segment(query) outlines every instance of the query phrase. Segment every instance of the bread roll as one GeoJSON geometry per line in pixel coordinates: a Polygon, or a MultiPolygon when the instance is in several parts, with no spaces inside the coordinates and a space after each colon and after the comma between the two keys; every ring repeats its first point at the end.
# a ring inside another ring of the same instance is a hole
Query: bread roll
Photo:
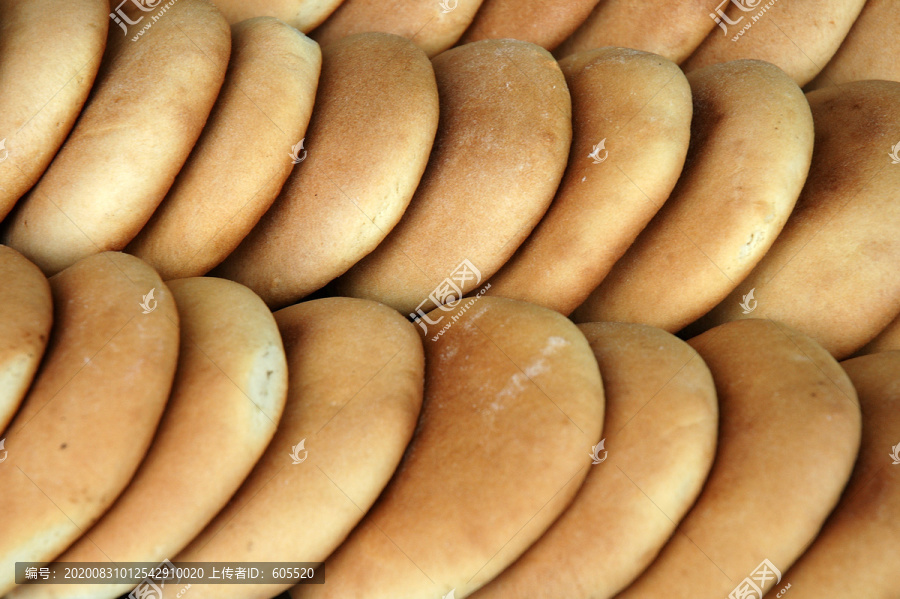
{"type": "Polygon", "coordinates": [[[0,298],[0,439],[7,425],[11,421],[31,383],[45,350],[53,318],[53,309],[50,285],[38,268],[13,249],[0,245],[0,298]]]}
{"type": "Polygon", "coordinates": [[[519,597],[555,599],[608,599],[637,577],[661,549],[700,491],[715,456],[718,419],[715,389],[709,370],[691,347],[664,331],[641,325],[610,323],[592,323],[579,326],[590,343],[602,372],[606,401],[603,450],[595,450],[601,464],[594,464],[573,502],[547,532],[526,553],[485,587],[471,595],[472,599],[519,597]]]}
{"type": "MultiPolygon", "coordinates": [[[[827,597],[834,599],[886,598],[895,596],[900,580],[896,557],[900,551],[900,467],[900,421],[895,417],[900,409],[900,352],[894,351],[857,358],[840,363],[857,390],[862,412],[862,439],[859,457],[841,501],[811,546],[785,575],[780,588],[790,584],[790,598],[795,599],[809,599],[827,597]]],[[[776,599],[775,589],[766,598],[776,599]]]]}
{"type": "Polygon", "coordinates": [[[619,321],[649,324],[675,332],[704,314],[735,289],[774,242],[789,215],[800,192],[809,169],[814,133],[809,106],[797,85],[776,67],[757,61],[736,61],[703,69],[688,76],[693,92],[694,116],[691,128],[691,144],[684,170],[670,198],[590,297],[575,312],[576,322],[619,321]]]}
{"type": "Polygon", "coordinates": [[[539,221],[549,205],[565,169],[571,138],[571,103],[564,76],[550,54],[536,45],[512,40],[484,40],[452,49],[433,60],[440,98],[440,120],[435,145],[426,170],[403,219],[379,247],[337,281],[341,294],[377,300],[406,313],[419,309],[425,313],[436,304],[427,297],[467,259],[481,275],[470,272],[451,299],[474,289],[483,278],[490,277],[503,265],[539,221]]]}
{"type": "MultiPolygon", "coordinates": [[[[727,596],[766,559],[783,573],[811,541],[836,503],[852,469],[860,440],[860,413],[856,393],[845,373],[828,353],[809,338],[774,321],[746,320],[722,325],[688,341],[708,364],[716,385],[720,414],[718,446],[714,465],[698,499],[653,564],[616,599],[661,598],[720,599],[727,596]]],[[[776,579],[769,578],[762,591],[772,587],[776,579]]]]}
{"type": "Polygon", "coordinates": [[[310,294],[347,270],[378,245],[403,215],[424,171],[434,139],[438,120],[438,100],[433,68],[424,53],[407,40],[390,34],[370,33],[348,37],[325,48],[315,112],[307,133],[309,155],[290,177],[276,203],[215,274],[241,282],[255,291],[272,307],[282,307],[310,294]]]}
{"type": "MultiPolygon", "coordinates": [[[[464,598],[498,574],[539,538],[572,499],[590,467],[589,449],[599,441],[603,417],[603,389],[595,359],[583,335],[563,316],[540,307],[516,301],[489,297],[460,302],[453,307],[459,318],[433,342],[431,330],[424,334],[426,399],[419,425],[402,463],[379,502],[322,569],[325,585],[298,585],[291,591],[294,599],[362,597],[369,599],[407,599],[447,595],[464,598]]],[[[428,315],[436,318],[440,308],[428,315]]]]}
{"type": "Polygon", "coordinates": [[[557,48],[555,55],[562,57],[604,46],[618,46],[637,49],[657,54],[679,64],[693,52],[715,25],[708,15],[710,0],[685,0],[678,2],[666,2],[662,0],[601,0],[587,18],[571,36],[557,48]]]}
{"type": "Polygon", "coordinates": [[[0,0],[0,132],[4,136],[0,143],[0,222],[4,219],[19,198],[36,183],[69,133],[88,95],[98,70],[106,41],[109,20],[107,0],[74,0],[61,3],[56,0],[0,0]]]}
{"type": "Polygon", "coordinates": [[[683,64],[684,70],[688,72],[713,64],[741,59],[754,59],[768,61],[780,67],[801,86],[812,80],[836,52],[859,14],[866,0],[777,0],[725,0],[714,9],[715,22],[722,21],[683,64]]]}
{"type": "Polygon", "coordinates": [[[392,33],[412,40],[431,58],[455,44],[469,25],[483,0],[437,0],[426,2],[419,0],[343,0],[333,14],[311,33],[311,37],[324,46],[328,45],[353,34],[368,32],[392,33]]]}
{"type": "Polygon", "coordinates": [[[900,314],[894,320],[871,341],[858,352],[863,355],[893,350],[900,350],[900,314]]]}
{"type": "MultiPolygon", "coordinates": [[[[289,385],[287,405],[273,441],[240,490],[209,526],[173,561],[247,561],[320,562],[331,553],[369,509],[393,473],[414,430],[422,399],[423,369],[422,347],[410,323],[392,310],[372,302],[347,298],[329,298],[296,305],[277,312],[275,317],[283,337],[289,368],[289,385]]],[[[239,585],[192,585],[191,592],[203,597],[250,598],[267,599],[291,585],[243,584],[239,585]]],[[[175,597],[181,586],[166,584],[164,598],[175,597]]]]}
{"type": "Polygon", "coordinates": [[[812,337],[839,359],[845,358],[870,341],[895,318],[900,310],[900,277],[896,276],[900,253],[900,167],[891,164],[890,152],[900,119],[900,82],[869,81],[818,90],[808,94],[816,129],[815,151],[809,177],[795,210],[776,243],[747,279],[702,322],[704,327],[747,316],[741,306],[742,297],[753,289],[757,310],[750,315],[776,319],[812,337]]]}
{"type": "Polygon", "coordinates": [[[681,173],[689,143],[692,109],[690,85],[676,65],[658,56],[621,48],[605,48],[573,55],[560,62],[573,98],[573,141],[567,171],[548,212],[517,252],[491,280],[490,294],[528,301],[569,314],[589,296],[665,201],[681,173]]]}
{"type": "Polygon", "coordinates": [[[0,596],[14,588],[14,562],[45,562],[54,558],[100,518],[126,486],[147,451],[168,397],[173,380],[178,350],[178,313],[169,291],[149,265],[130,255],[109,252],[85,258],[49,280],[53,294],[55,325],[44,360],[33,385],[11,426],[6,441],[7,458],[0,469],[0,596]]]}
{"type": "Polygon", "coordinates": [[[320,24],[341,4],[342,0],[213,0],[215,5],[220,9],[229,23],[237,23],[254,17],[265,16],[275,17],[302,32],[308,32],[320,24]]]}
{"type": "MultiPolygon", "coordinates": [[[[233,282],[212,278],[191,278],[167,282],[178,308],[181,326],[179,361],[171,396],[150,450],[127,488],[100,520],[55,561],[65,562],[163,562],[184,548],[231,498],[259,459],[275,432],[284,406],[287,390],[287,370],[281,338],[274,318],[263,302],[248,289],[233,282]]],[[[41,584],[21,586],[9,599],[114,599],[129,591],[133,585],[97,584],[41,584]]]]}
{"type": "Polygon", "coordinates": [[[894,0],[867,0],[861,12],[840,47],[821,72],[805,87],[808,90],[862,80],[883,80],[900,81],[900,65],[895,57],[900,53],[900,4],[894,0]]]}
{"type": "Polygon", "coordinates": [[[599,0],[545,0],[529,3],[523,3],[512,0],[484,0],[475,16],[473,21],[459,42],[467,43],[484,39],[516,39],[534,43],[551,51],[576,30],[576,29],[588,16],[599,0]]]}
{"type": "Polygon", "coordinates": [[[190,157],[163,202],[145,227],[126,249],[152,264],[165,279],[202,275],[218,264],[233,251],[271,205],[292,169],[291,148],[303,139],[311,115],[321,64],[321,53],[317,44],[282,22],[271,18],[258,18],[233,26],[233,48],[228,74],[210,118],[190,157]]]}
{"type": "Polygon", "coordinates": [[[102,251],[122,249],[139,232],[165,195],[199,135],[214,102],[225,73],[230,49],[230,34],[223,16],[205,0],[180,0],[169,8],[165,4],[155,12],[142,12],[129,3],[128,19],[138,22],[123,36],[123,27],[111,26],[109,43],[94,91],[73,131],[48,170],[10,218],[10,227],[5,233],[6,243],[23,253],[50,276],[82,258],[102,251]]]}

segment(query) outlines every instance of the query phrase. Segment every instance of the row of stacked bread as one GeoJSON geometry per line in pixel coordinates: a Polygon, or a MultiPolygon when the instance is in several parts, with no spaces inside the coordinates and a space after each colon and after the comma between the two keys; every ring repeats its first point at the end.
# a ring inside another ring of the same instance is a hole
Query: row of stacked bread
{"type": "MultiPolygon", "coordinates": [[[[789,586],[793,597],[891,597],[899,582],[895,559],[900,521],[900,441],[900,351],[882,351],[838,362],[814,340],[772,319],[739,320],[715,327],[686,343],[660,329],[641,324],[587,323],[577,326],[559,313],[530,303],[488,296],[453,304],[453,316],[436,307],[427,319],[453,318],[453,325],[436,340],[384,304],[353,298],[321,298],[270,312],[260,298],[238,283],[208,276],[164,281],[140,259],[114,251],[87,257],[49,279],[15,251],[0,246],[0,272],[11,285],[0,288],[0,327],[11,348],[45,357],[17,413],[9,412],[8,386],[1,397],[6,444],[0,464],[0,592],[12,598],[116,598],[129,584],[13,584],[14,562],[298,562],[324,562],[324,584],[297,585],[294,598],[499,597],[721,597],[751,579],[772,598],[789,586]],[[772,567],[764,581],[751,577],[761,563],[772,567]],[[134,289],[155,289],[138,303],[134,289]]],[[[169,583],[163,597],[272,597],[290,584],[188,585],[169,583]]],[[[25,374],[5,371],[7,382],[25,374]]]]}

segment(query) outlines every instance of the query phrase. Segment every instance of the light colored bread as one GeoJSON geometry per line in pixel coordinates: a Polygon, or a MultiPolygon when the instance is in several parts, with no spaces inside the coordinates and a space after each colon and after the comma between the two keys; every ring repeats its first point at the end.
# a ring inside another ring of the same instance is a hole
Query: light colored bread
{"type": "Polygon", "coordinates": [[[573,140],[567,170],[548,212],[519,250],[491,279],[489,294],[530,301],[568,315],[590,295],[666,200],[682,171],[689,142],[692,113],[691,88],[678,66],[656,55],[620,48],[604,48],[571,56],[560,63],[573,97],[573,140]],[[604,147],[593,153],[602,140],[604,147]]]}
{"type": "Polygon", "coordinates": [[[667,332],[642,325],[611,323],[592,323],[579,326],[591,345],[602,374],[606,401],[604,448],[595,454],[602,462],[593,466],[573,502],[552,526],[518,561],[473,595],[472,599],[527,597],[535,599],[608,599],[636,578],[656,556],[699,493],[715,456],[718,420],[715,387],[707,366],[692,348],[667,332]]]}
{"type": "Polygon", "coordinates": [[[370,33],[348,37],[325,48],[314,114],[307,133],[308,156],[292,175],[273,206],[231,256],[214,273],[238,281],[255,290],[271,307],[282,307],[310,294],[341,274],[374,249],[400,220],[414,193],[428,161],[438,122],[438,98],[433,69],[422,51],[406,39],[390,34],[370,33]]]}
{"type": "MultiPolygon", "coordinates": [[[[124,492],[100,520],[55,561],[64,562],[162,562],[182,550],[232,497],[271,441],[284,407],[287,390],[287,367],[281,338],[273,316],[263,302],[248,289],[233,282],[212,278],[190,278],[167,282],[179,312],[181,331],[179,361],[169,402],[147,456],[124,492]]],[[[113,599],[129,592],[133,585],[95,584],[22,585],[9,599],[113,599]]]]}
{"type": "MultiPolygon", "coordinates": [[[[706,362],[715,382],[721,416],[716,460],[699,498],[655,561],[629,588],[617,595],[617,599],[656,599],[663,596],[675,599],[720,599],[727,596],[767,558],[782,573],[805,550],[836,503],[853,467],[860,440],[860,409],[852,384],[835,360],[811,339],[776,322],[765,320],[745,320],[722,325],[688,341],[706,362]]],[[[763,592],[776,583],[770,578],[763,587],[763,592]]]]}
{"type": "Polygon", "coordinates": [[[858,16],[866,0],[769,0],[732,0],[723,4],[724,18],[715,13],[723,22],[712,31],[683,65],[685,73],[714,64],[741,59],[755,59],[770,62],[781,68],[801,86],[812,80],[836,52],[858,16]]]}
{"type": "Polygon", "coordinates": [[[125,250],[152,264],[165,279],[200,276],[216,266],[232,252],[272,204],[292,170],[291,148],[304,138],[315,98],[321,63],[321,53],[317,44],[282,22],[271,18],[258,18],[241,23],[232,27],[233,45],[229,70],[209,120],[190,156],[164,200],[147,224],[125,250]]]}
{"type": "Polygon", "coordinates": [[[451,49],[433,60],[440,98],[440,124],[427,169],[403,219],[379,247],[337,281],[341,294],[377,300],[408,314],[422,305],[423,314],[436,305],[427,297],[467,259],[480,272],[481,278],[471,277],[458,287],[464,294],[474,289],[483,278],[490,277],[506,262],[546,212],[565,169],[571,138],[571,102],[564,77],[552,55],[534,44],[510,40],[486,40],[451,49]]]}
{"type": "Polygon", "coordinates": [[[213,105],[223,79],[230,50],[230,31],[219,11],[205,0],[180,0],[168,9],[165,4],[156,12],[133,11],[128,18],[141,21],[131,26],[126,36],[118,25],[110,28],[108,47],[93,92],[70,136],[34,189],[20,201],[5,233],[6,243],[20,251],[50,276],[82,258],[102,251],[122,249],[139,231],[163,199],[197,139],[213,105]]]}
{"type": "Polygon", "coordinates": [[[14,586],[14,562],[50,561],[100,518],[126,486],[147,452],[168,397],[173,380],[178,350],[178,315],[171,295],[156,273],[147,265],[131,255],[109,252],[85,258],[50,279],[54,305],[54,327],[43,364],[6,437],[7,460],[0,465],[0,579],[0,596],[12,590],[14,586]]]}
{"type": "Polygon", "coordinates": [[[229,23],[236,23],[256,17],[264,16],[275,17],[302,32],[308,32],[320,24],[341,4],[342,0],[213,0],[214,4],[219,8],[229,23]]]}
{"type": "Polygon", "coordinates": [[[368,32],[392,33],[412,40],[431,58],[455,44],[469,25],[478,10],[482,0],[437,0],[425,2],[418,0],[343,0],[340,5],[323,24],[310,33],[323,47],[353,34],[368,32]]]}
{"type": "Polygon", "coordinates": [[[900,52],[900,4],[895,0],[867,0],[861,12],[840,47],[822,71],[805,87],[808,90],[862,80],[881,80],[900,81],[900,63],[895,59],[900,52]]]}
{"type": "MultiPolygon", "coordinates": [[[[369,509],[393,473],[414,430],[421,405],[424,370],[422,347],[411,324],[394,311],[373,302],[347,298],[327,298],[292,306],[274,314],[284,340],[289,369],[289,387],[287,405],[273,441],[240,490],[209,526],[173,561],[230,561],[321,562],[334,550],[369,509]],[[302,461],[295,465],[292,454],[302,461]]],[[[192,585],[191,592],[203,597],[267,599],[291,585],[244,585],[192,585]]],[[[175,597],[181,586],[166,585],[164,598],[175,597]]]]}
{"type": "Polygon", "coordinates": [[[537,44],[551,51],[572,34],[588,16],[599,0],[544,0],[528,3],[524,3],[513,0],[484,0],[477,12],[473,21],[459,42],[467,43],[484,39],[516,39],[537,44]]]}
{"type": "Polygon", "coordinates": [[[13,249],[0,245],[0,311],[0,437],[15,414],[31,383],[46,348],[53,319],[53,307],[50,287],[46,279],[38,268],[13,249]]]}
{"type": "Polygon", "coordinates": [[[858,352],[862,355],[894,350],[900,350],[900,315],[899,315],[871,341],[858,352]]]}
{"type": "Polygon", "coordinates": [[[690,147],[684,171],[669,199],[595,291],[574,314],[577,322],[619,321],[649,324],[674,332],[703,315],[733,291],[771,247],[789,215],[802,188],[809,168],[814,135],[809,106],[799,87],[777,67],[758,61],[736,61],[705,68],[688,76],[693,92],[694,113],[690,147]]]}
{"type": "Polygon", "coordinates": [[[709,16],[710,0],[685,0],[677,2],[666,2],[659,0],[601,0],[586,19],[570,38],[560,45],[555,54],[559,57],[607,46],[618,46],[636,49],[660,55],[678,64],[689,56],[716,25],[709,16]]]}
{"type": "Polygon", "coordinates": [[[812,337],[839,359],[848,357],[882,331],[900,313],[900,279],[897,275],[900,249],[900,167],[892,164],[889,155],[900,120],[900,82],[868,81],[827,88],[808,93],[816,128],[815,151],[807,183],[794,211],[775,244],[746,280],[701,323],[704,327],[747,316],[739,303],[753,289],[757,309],[750,316],[776,319],[812,337]]]}
{"type": "MultiPolygon", "coordinates": [[[[900,457],[900,420],[896,417],[900,407],[900,352],[892,351],[852,359],[841,364],[857,390],[862,412],[862,439],[859,456],[842,499],[811,546],[785,575],[780,587],[790,584],[790,598],[795,599],[854,599],[860,597],[875,599],[887,599],[895,596],[900,585],[900,571],[897,567],[897,556],[900,552],[900,457]]],[[[774,588],[766,599],[775,599],[776,593],[774,588]]]]}
{"type": "Polygon", "coordinates": [[[4,219],[19,198],[36,183],[67,136],[87,98],[99,68],[107,36],[109,4],[106,0],[77,0],[61,3],[55,0],[1,0],[0,5],[0,131],[4,137],[0,143],[0,222],[4,219]]]}
{"type": "MultiPolygon", "coordinates": [[[[298,585],[291,590],[294,599],[364,597],[368,599],[414,599],[447,595],[465,597],[500,573],[540,537],[573,498],[590,467],[590,448],[599,441],[603,417],[603,389],[596,361],[583,335],[562,315],[537,306],[507,299],[487,297],[460,301],[453,310],[461,316],[434,342],[431,330],[424,335],[426,398],[418,428],[401,465],[376,506],[322,569],[326,585],[298,585]]],[[[428,315],[434,320],[440,308],[428,315]]]]}

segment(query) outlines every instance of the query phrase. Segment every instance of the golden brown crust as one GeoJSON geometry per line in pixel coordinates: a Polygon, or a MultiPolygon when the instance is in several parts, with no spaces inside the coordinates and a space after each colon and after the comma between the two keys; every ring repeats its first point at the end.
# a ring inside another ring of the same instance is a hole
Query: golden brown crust
{"type": "Polygon", "coordinates": [[[681,599],[718,599],[726,596],[766,558],[783,573],[808,545],[839,498],[856,458],[860,435],[860,412],[854,388],[842,369],[826,351],[809,338],[779,323],[766,320],[744,320],[720,326],[688,341],[708,365],[715,382],[720,411],[719,438],[715,462],[699,498],[657,558],[635,583],[615,597],[622,599],[670,597],[681,599]]]}
{"type": "Polygon", "coordinates": [[[684,71],[689,72],[713,64],[741,59],[763,60],[777,65],[801,86],[813,79],[836,52],[859,14],[866,0],[767,0],[733,0],[725,5],[725,18],[738,24],[730,25],[725,20],[711,32],[697,49],[683,64],[684,71]],[[749,10],[740,9],[739,5],[747,6],[749,10]]]}
{"type": "Polygon", "coordinates": [[[307,132],[308,156],[288,179],[278,199],[232,255],[214,273],[241,282],[257,292],[271,307],[282,307],[310,294],[341,274],[375,248],[398,223],[413,195],[426,166],[438,123],[438,95],[432,65],[418,47],[397,35],[370,33],[348,37],[325,48],[314,113],[307,132]]]}
{"type": "MultiPolygon", "coordinates": [[[[853,473],[840,502],[811,546],[784,576],[780,588],[790,584],[790,596],[794,599],[812,599],[826,596],[837,599],[892,597],[900,583],[900,572],[897,568],[896,556],[900,550],[900,469],[891,455],[900,453],[900,421],[896,417],[900,408],[900,352],[894,351],[865,356],[842,362],[842,366],[857,390],[863,415],[861,448],[853,473]]],[[[776,599],[775,589],[765,598],[776,599]]]]}
{"type": "Polygon", "coordinates": [[[440,597],[452,589],[462,598],[494,577],[536,540],[567,505],[587,473],[590,449],[599,439],[603,415],[603,390],[595,359],[583,335],[565,317],[540,307],[503,298],[480,298],[434,342],[431,330],[424,337],[426,364],[426,399],[416,433],[396,474],[373,510],[323,568],[327,585],[299,585],[291,591],[295,599],[359,597],[370,599],[440,597]]]}
{"type": "MultiPolygon", "coordinates": [[[[467,258],[486,279],[496,272],[524,240],[546,211],[565,169],[571,138],[571,103],[563,74],[550,54],[536,45],[512,40],[487,40],[453,48],[433,60],[440,98],[440,121],[433,151],[423,178],[402,220],[381,245],[337,281],[342,294],[377,300],[406,313],[412,311],[467,258]]],[[[461,289],[466,294],[478,283],[474,277],[461,289]]],[[[426,312],[435,304],[425,303],[426,312]]]]}
{"type": "MultiPolygon", "coordinates": [[[[263,302],[248,289],[233,282],[212,278],[190,278],[167,282],[177,305],[181,327],[179,360],[170,398],[150,449],[125,491],[92,528],[57,558],[56,562],[163,562],[184,548],[228,501],[252,469],[273,436],[283,409],[287,390],[287,368],[281,338],[273,316],[263,302]]],[[[22,585],[9,599],[113,599],[132,590],[128,584],[22,585]]]]}
{"type": "Polygon", "coordinates": [[[6,242],[32,260],[48,275],[58,272],[82,258],[105,250],[120,250],[139,232],[165,195],[203,128],[222,82],[230,50],[230,31],[219,11],[205,0],[180,0],[162,14],[137,11],[131,16],[146,15],[124,35],[120,26],[110,27],[110,42],[92,94],[75,128],[45,174],[9,219],[6,242]]]}
{"type": "Polygon", "coordinates": [[[807,183],[791,216],[774,245],[744,282],[702,321],[703,327],[746,316],[740,306],[741,298],[753,289],[758,308],[751,315],[775,319],[807,334],[841,360],[871,340],[895,318],[900,310],[900,279],[896,275],[900,252],[900,170],[889,157],[900,116],[900,82],[868,81],[827,88],[808,93],[816,128],[814,156],[807,183]]]}
{"type": "Polygon", "coordinates": [[[710,0],[682,0],[678,2],[662,2],[658,0],[601,0],[581,26],[556,50],[555,55],[561,58],[576,53],[607,46],[616,46],[632,48],[660,55],[679,64],[696,49],[716,24],[708,16],[710,0]]]}
{"type": "Polygon", "coordinates": [[[715,457],[718,420],[715,387],[707,366],[693,349],[667,332],[642,325],[614,323],[592,323],[579,326],[591,345],[602,374],[606,401],[603,450],[596,450],[601,463],[594,465],[574,500],[550,529],[515,563],[470,597],[480,599],[526,597],[537,599],[608,599],[637,577],[650,564],[696,498],[715,457]]]}
{"type": "MultiPolygon", "coordinates": [[[[373,302],[348,298],[330,298],[297,304],[274,314],[284,341],[289,367],[289,387],[287,405],[273,441],[237,494],[215,520],[177,557],[177,561],[237,561],[320,562],[332,552],[370,508],[393,473],[414,430],[422,399],[424,361],[421,344],[411,324],[394,311],[373,302]],[[293,464],[291,452],[303,461],[293,464]]],[[[205,597],[236,599],[271,596],[290,585],[193,585],[205,597]]],[[[181,587],[166,585],[164,597],[173,598],[181,587]]]]}
{"type": "Polygon", "coordinates": [[[31,383],[46,348],[53,319],[53,306],[49,283],[38,268],[13,249],[0,245],[0,311],[0,438],[15,414],[31,383]]]}
{"type": "Polygon", "coordinates": [[[212,0],[229,22],[233,24],[252,18],[265,16],[278,18],[297,30],[305,33],[310,31],[319,25],[341,4],[342,0],[212,0]]]}
{"type": "Polygon", "coordinates": [[[304,138],[312,111],[321,64],[321,53],[317,44],[278,20],[270,18],[257,18],[233,26],[233,48],[228,73],[208,122],[189,158],[159,208],[126,250],[153,265],[164,279],[200,276],[216,266],[232,252],[271,206],[292,170],[291,148],[304,138]]]}
{"type": "Polygon", "coordinates": [[[492,278],[489,294],[529,301],[568,315],[589,296],[667,199],[681,173],[689,143],[692,109],[690,84],[675,64],[658,56],[621,48],[604,48],[571,56],[560,63],[573,97],[573,138],[567,170],[548,212],[514,256],[492,278]],[[604,148],[591,157],[602,139],[604,148]]]}
{"type": "Polygon", "coordinates": [[[48,166],[73,126],[88,96],[99,68],[107,38],[109,3],[105,0],[73,0],[61,3],[56,0],[1,0],[0,5],[0,129],[3,137],[0,155],[0,222],[4,219],[18,199],[34,185],[48,166]]]}
{"type": "Polygon", "coordinates": [[[425,2],[418,0],[343,0],[340,6],[317,28],[309,35],[324,47],[350,35],[367,32],[381,32],[394,34],[413,40],[430,58],[453,46],[470,24],[483,0],[437,0],[425,2]]]}
{"type": "Polygon", "coordinates": [[[900,81],[900,62],[896,58],[900,52],[900,4],[894,0],[867,0],[861,12],[840,47],[825,67],[805,88],[809,90],[863,80],[881,80],[900,81]]]}
{"type": "Polygon", "coordinates": [[[806,99],[796,84],[775,66],[757,61],[733,61],[689,74],[693,93],[694,113],[691,129],[691,143],[684,171],[669,199],[595,291],[573,314],[578,322],[619,321],[649,324],[674,333],[704,314],[734,290],[769,249],[787,219],[807,177],[813,145],[813,122],[806,99]]]}
{"type": "Polygon", "coordinates": [[[570,36],[588,16],[599,0],[544,0],[527,3],[523,3],[516,0],[484,0],[475,16],[473,21],[460,40],[461,44],[487,39],[515,39],[534,43],[547,49],[552,50],[570,36]]]}
{"type": "Polygon", "coordinates": [[[10,591],[13,585],[14,561],[50,561],[102,515],[129,481],[147,451],[169,395],[178,353],[178,315],[171,295],[156,273],[147,265],[131,255],[109,252],[88,257],[50,279],[54,303],[54,327],[43,364],[18,414],[10,426],[6,444],[8,459],[0,465],[0,513],[0,594],[10,591]],[[141,309],[141,299],[151,311],[141,309]]]}

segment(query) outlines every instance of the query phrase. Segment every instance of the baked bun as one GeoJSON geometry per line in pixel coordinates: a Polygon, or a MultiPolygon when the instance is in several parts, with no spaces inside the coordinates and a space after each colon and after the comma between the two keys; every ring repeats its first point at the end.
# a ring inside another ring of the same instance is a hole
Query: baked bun
{"type": "Polygon", "coordinates": [[[312,111],[321,65],[321,53],[317,44],[282,22],[271,18],[257,18],[232,26],[233,47],[228,73],[208,122],[189,158],[166,197],[147,224],[125,250],[151,263],[165,279],[191,277],[205,274],[229,255],[271,206],[292,170],[291,148],[303,140],[312,111]]]}
{"type": "Polygon", "coordinates": [[[60,3],[56,0],[0,0],[0,131],[5,137],[0,142],[0,222],[4,219],[19,198],[35,184],[50,163],[74,124],[88,96],[99,68],[107,36],[109,4],[107,0],[72,0],[60,3]]]}
{"type": "MultiPolygon", "coordinates": [[[[284,341],[289,370],[288,402],[275,436],[260,461],[227,506],[174,561],[322,562],[340,544],[378,497],[399,463],[414,429],[421,404],[424,366],[422,348],[411,324],[394,311],[373,302],[347,298],[330,298],[301,303],[274,314],[284,341]]],[[[291,586],[278,584],[192,585],[191,591],[210,598],[268,598],[291,586]]],[[[162,597],[175,598],[182,587],[167,584],[162,597]]]]}
{"type": "Polygon", "coordinates": [[[718,416],[714,383],[705,363],[690,346],[665,331],[642,325],[614,323],[591,323],[578,326],[590,343],[602,374],[606,401],[603,446],[595,449],[596,461],[574,500],[544,535],[510,567],[470,597],[474,599],[525,597],[536,599],[607,599],[629,584],[652,562],[700,491],[715,456],[718,416]]]}
{"type": "MultiPolygon", "coordinates": [[[[615,597],[621,599],[669,597],[681,599],[720,599],[732,592],[766,560],[782,573],[807,547],[836,503],[852,470],[860,440],[860,409],[852,384],[838,364],[825,350],[809,338],[773,321],[744,320],[720,326],[688,341],[708,365],[716,385],[720,417],[716,459],[700,496],[658,557],[634,584],[615,597]]],[[[774,576],[759,584],[764,592],[777,582],[774,576]]]]}
{"type": "Polygon", "coordinates": [[[590,295],[666,200],[681,174],[690,138],[692,107],[690,85],[676,64],[658,56],[623,48],[604,48],[573,55],[559,62],[573,98],[573,138],[567,170],[548,212],[512,258],[491,279],[489,294],[529,301],[568,315],[590,295]]]}
{"type": "Polygon", "coordinates": [[[583,335],[563,316],[538,306],[499,298],[484,297],[460,301],[450,313],[437,309],[428,315],[433,321],[442,314],[449,327],[433,341],[435,327],[424,333],[426,398],[416,433],[396,474],[373,509],[321,570],[327,584],[294,586],[293,599],[364,597],[368,599],[406,599],[447,595],[465,597],[494,577],[536,541],[570,502],[590,468],[589,449],[599,441],[603,415],[603,388],[595,359],[583,335]]]}
{"type": "Polygon", "coordinates": [[[70,136],[38,183],[10,216],[4,241],[34,262],[49,276],[87,256],[109,250],[122,250],[146,223],[167,192],[192,149],[211,110],[224,77],[230,50],[230,33],[226,22],[217,9],[205,0],[179,0],[173,6],[164,5],[156,12],[143,12],[130,2],[123,7],[130,20],[142,19],[125,33],[118,25],[110,28],[107,50],[91,96],[70,136]]]}
{"type": "Polygon", "coordinates": [[[50,287],[46,279],[38,268],[13,249],[0,245],[0,298],[0,436],[12,419],[31,383],[46,348],[53,319],[53,307],[50,287]]]}
{"type": "Polygon", "coordinates": [[[487,40],[453,48],[433,60],[440,98],[440,119],[433,151],[420,184],[402,220],[380,246],[338,280],[336,288],[341,294],[380,301],[406,314],[418,309],[425,313],[437,304],[427,297],[456,272],[466,259],[476,269],[453,285],[452,293],[441,293],[440,303],[451,301],[476,288],[480,281],[494,274],[505,263],[546,212],[566,167],[572,131],[571,104],[564,76],[551,54],[533,44],[511,40],[487,40]]]}
{"type": "Polygon", "coordinates": [[[169,396],[178,354],[178,315],[171,295],[156,273],[146,264],[131,255],[109,252],[85,258],[50,279],[54,305],[54,327],[44,360],[32,386],[6,436],[7,459],[0,465],[0,586],[0,597],[13,589],[15,562],[47,562],[54,558],[96,522],[127,485],[147,451],[169,396]]]}
{"type": "Polygon", "coordinates": [[[900,170],[892,165],[888,153],[900,119],[900,82],[868,81],[821,89],[807,94],[815,122],[815,150],[809,176],[796,207],[778,239],[747,279],[701,323],[703,327],[749,316],[741,306],[743,297],[753,290],[756,310],[749,315],[776,319],[812,337],[838,359],[847,358],[881,332],[900,313],[900,277],[896,276],[900,255],[900,170]]]}
{"type": "Polygon", "coordinates": [[[433,67],[422,51],[403,37],[380,33],[365,33],[343,39],[323,49],[323,63],[314,112],[307,134],[308,157],[294,171],[277,200],[249,235],[215,273],[242,283],[254,290],[272,307],[277,308],[296,302],[340,275],[374,249],[397,224],[410,202],[428,161],[438,122],[438,99],[433,67]]]}
{"type": "Polygon", "coordinates": [[[650,324],[674,333],[706,313],[733,291],[771,247],[787,219],[805,182],[811,158],[814,134],[809,106],[799,87],[777,67],[760,61],[736,61],[717,65],[688,74],[694,106],[690,146],[684,170],[671,196],[595,291],[574,313],[577,322],[618,321],[650,324]]]}

